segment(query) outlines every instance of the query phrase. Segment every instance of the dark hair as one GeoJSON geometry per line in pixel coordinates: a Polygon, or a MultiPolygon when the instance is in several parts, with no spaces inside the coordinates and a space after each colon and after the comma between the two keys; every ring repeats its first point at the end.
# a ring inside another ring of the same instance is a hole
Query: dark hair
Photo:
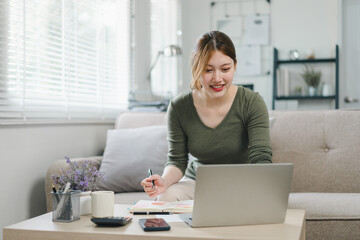
{"type": "Polygon", "coordinates": [[[225,33],[218,31],[211,31],[202,35],[196,42],[194,51],[192,57],[191,66],[192,64],[192,72],[193,78],[190,87],[193,89],[201,89],[200,78],[202,74],[203,74],[208,63],[214,51],[220,51],[225,55],[233,59],[235,65],[237,61],[236,58],[236,53],[234,45],[232,41],[225,33]]]}

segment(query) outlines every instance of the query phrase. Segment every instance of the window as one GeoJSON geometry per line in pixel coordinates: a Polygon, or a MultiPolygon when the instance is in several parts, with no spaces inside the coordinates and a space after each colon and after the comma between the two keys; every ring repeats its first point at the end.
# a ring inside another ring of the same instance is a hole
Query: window
{"type": "Polygon", "coordinates": [[[132,66],[130,47],[131,33],[131,0],[61,0],[52,1],[36,0],[1,0],[0,6],[0,123],[67,122],[112,121],[121,110],[127,107],[128,91],[128,83],[131,76],[130,70],[132,66]]]}

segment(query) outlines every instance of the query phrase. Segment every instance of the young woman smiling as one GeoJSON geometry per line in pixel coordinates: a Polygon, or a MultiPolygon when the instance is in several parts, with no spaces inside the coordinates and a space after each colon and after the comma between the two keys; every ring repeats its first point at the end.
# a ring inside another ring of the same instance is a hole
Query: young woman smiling
{"type": "Polygon", "coordinates": [[[197,40],[192,58],[192,76],[191,89],[180,94],[171,101],[168,111],[168,132],[169,148],[168,159],[163,174],[150,176],[141,182],[145,192],[151,197],[157,196],[157,200],[168,201],[173,201],[193,199],[197,167],[202,164],[267,163],[272,163],[272,150],[270,146],[268,110],[263,100],[258,93],[232,84],[237,62],[235,48],[230,38],[224,33],[217,31],[211,31],[203,35],[197,40]],[[195,159],[189,163],[189,152],[195,159]],[[151,187],[154,180],[155,188],[151,187]]]}

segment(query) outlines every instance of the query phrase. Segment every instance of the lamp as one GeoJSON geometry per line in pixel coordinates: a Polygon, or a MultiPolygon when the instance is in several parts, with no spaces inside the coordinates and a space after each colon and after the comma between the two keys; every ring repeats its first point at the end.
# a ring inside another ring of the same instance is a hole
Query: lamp
{"type": "MultiPolygon", "coordinates": [[[[136,100],[134,91],[130,91],[129,96],[129,109],[135,112],[138,108],[139,109],[143,111],[146,109],[146,111],[166,111],[169,104],[170,99],[167,97],[164,98],[163,96],[161,100],[153,101],[140,101],[136,100]]],[[[167,45],[163,50],[159,51],[154,62],[153,63],[150,68],[147,78],[150,83],[150,91],[152,99],[154,97],[159,98],[160,96],[155,95],[152,90],[151,83],[151,75],[152,71],[155,67],[161,55],[165,56],[163,57],[168,57],[177,56],[182,54],[181,48],[177,45],[167,45]]]]}
{"type": "Polygon", "coordinates": [[[155,67],[160,56],[163,55],[166,57],[168,57],[180,55],[182,54],[181,48],[177,45],[168,45],[161,51],[159,51],[153,64],[151,65],[148,76],[147,77],[150,82],[151,80],[151,73],[154,68],[155,67]]]}

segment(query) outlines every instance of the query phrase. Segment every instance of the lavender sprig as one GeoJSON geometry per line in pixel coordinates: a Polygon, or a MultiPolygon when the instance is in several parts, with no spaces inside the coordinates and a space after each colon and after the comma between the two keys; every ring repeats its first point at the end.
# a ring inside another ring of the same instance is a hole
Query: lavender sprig
{"type": "Polygon", "coordinates": [[[104,174],[99,171],[96,167],[95,163],[86,160],[80,164],[79,162],[71,161],[69,157],[65,157],[67,165],[69,163],[69,169],[65,170],[62,167],[60,175],[52,175],[51,178],[54,184],[58,185],[61,190],[65,186],[67,182],[71,182],[71,189],[75,190],[88,191],[97,190],[97,183],[103,178],[104,174]]]}

